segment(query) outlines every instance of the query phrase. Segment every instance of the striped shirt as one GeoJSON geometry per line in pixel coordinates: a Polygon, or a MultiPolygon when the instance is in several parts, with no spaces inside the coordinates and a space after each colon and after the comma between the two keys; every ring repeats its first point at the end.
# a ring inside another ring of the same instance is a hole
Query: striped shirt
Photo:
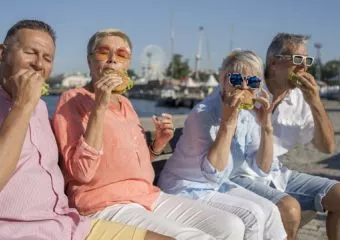
{"type": "MultiPolygon", "coordinates": [[[[79,215],[75,209],[69,208],[68,200],[64,192],[64,180],[61,172],[58,166],[58,151],[55,139],[50,126],[46,105],[41,99],[31,117],[20,157],[15,171],[13,175],[5,186],[0,192],[0,239],[9,240],[14,239],[37,240],[45,239],[52,240],[56,239],[71,240],[84,240],[90,230],[90,221],[79,215]]],[[[11,103],[9,95],[0,87],[0,125],[10,111],[11,103]]]]}

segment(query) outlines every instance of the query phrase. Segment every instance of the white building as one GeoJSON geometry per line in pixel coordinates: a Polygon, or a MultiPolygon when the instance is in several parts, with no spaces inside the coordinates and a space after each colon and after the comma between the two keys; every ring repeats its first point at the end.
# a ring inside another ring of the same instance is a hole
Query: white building
{"type": "Polygon", "coordinates": [[[83,76],[84,75],[72,75],[64,78],[61,83],[61,87],[64,88],[73,88],[85,86],[90,80],[91,82],[91,78],[83,76]]]}

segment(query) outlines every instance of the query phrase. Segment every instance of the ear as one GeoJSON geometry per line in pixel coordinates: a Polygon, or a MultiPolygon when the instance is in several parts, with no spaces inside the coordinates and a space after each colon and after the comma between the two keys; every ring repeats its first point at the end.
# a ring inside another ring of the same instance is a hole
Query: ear
{"type": "Polygon", "coordinates": [[[273,57],[270,57],[268,62],[269,66],[276,65],[277,63],[277,58],[273,57]]]}

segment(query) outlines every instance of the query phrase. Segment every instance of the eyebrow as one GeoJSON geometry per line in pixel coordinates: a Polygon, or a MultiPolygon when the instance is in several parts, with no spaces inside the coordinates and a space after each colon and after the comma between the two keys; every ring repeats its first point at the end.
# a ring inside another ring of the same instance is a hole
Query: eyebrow
{"type": "Polygon", "coordinates": [[[129,49],[125,47],[120,47],[115,50],[117,51],[122,51],[126,52],[130,54],[131,53],[129,49]]]}
{"type": "Polygon", "coordinates": [[[97,46],[96,49],[105,50],[106,50],[110,51],[110,47],[106,45],[101,45],[103,46],[97,46]]]}

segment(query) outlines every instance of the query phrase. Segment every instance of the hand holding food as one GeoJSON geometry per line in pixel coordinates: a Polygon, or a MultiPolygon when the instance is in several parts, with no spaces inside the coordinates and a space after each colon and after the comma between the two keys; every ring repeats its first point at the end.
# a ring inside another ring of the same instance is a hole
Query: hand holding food
{"type": "Polygon", "coordinates": [[[251,90],[246,90],[236,89],[235,92],[237,93],[242,91],[243,93],[243,97],[239,106],[240,109],[249,110],[253,109],[254,107],[254,102],[255,104],[254,97],[254,92],[251,90]]]}
{"type": "Polygon", "coordinates": [[[319,88],[317,83],[312,75],[306,72],[303,72],[299,73],[291,73],[289,76],[289,80],[292,79],[292,81],[297,81],[292,83],[297,87],[302,91],[305,101],[309,104],[312,105],[318,104],[321,102],[319,94],[319,88]]]}
{"type": "Polygon", "coordinates": [[[293,84],[297,86],[303,85],[301,83],[301,78],[298,74],[291,72],[290,74],[289,72],[288,79],[288,80],[292,81],[293,84]]]}
{"type": "Polygon", "coordinates": [[[116,94],[120,94],[124,93],[132,88],[134,84],[132,80],[129,77],[126,70],[105,69],[104,69],[103,71],[103,75],[106,76],[112,75],[115,76],[120,77],[122,81],[122,83],[114,88],[112,92],[112,93],[116,94]]]}

